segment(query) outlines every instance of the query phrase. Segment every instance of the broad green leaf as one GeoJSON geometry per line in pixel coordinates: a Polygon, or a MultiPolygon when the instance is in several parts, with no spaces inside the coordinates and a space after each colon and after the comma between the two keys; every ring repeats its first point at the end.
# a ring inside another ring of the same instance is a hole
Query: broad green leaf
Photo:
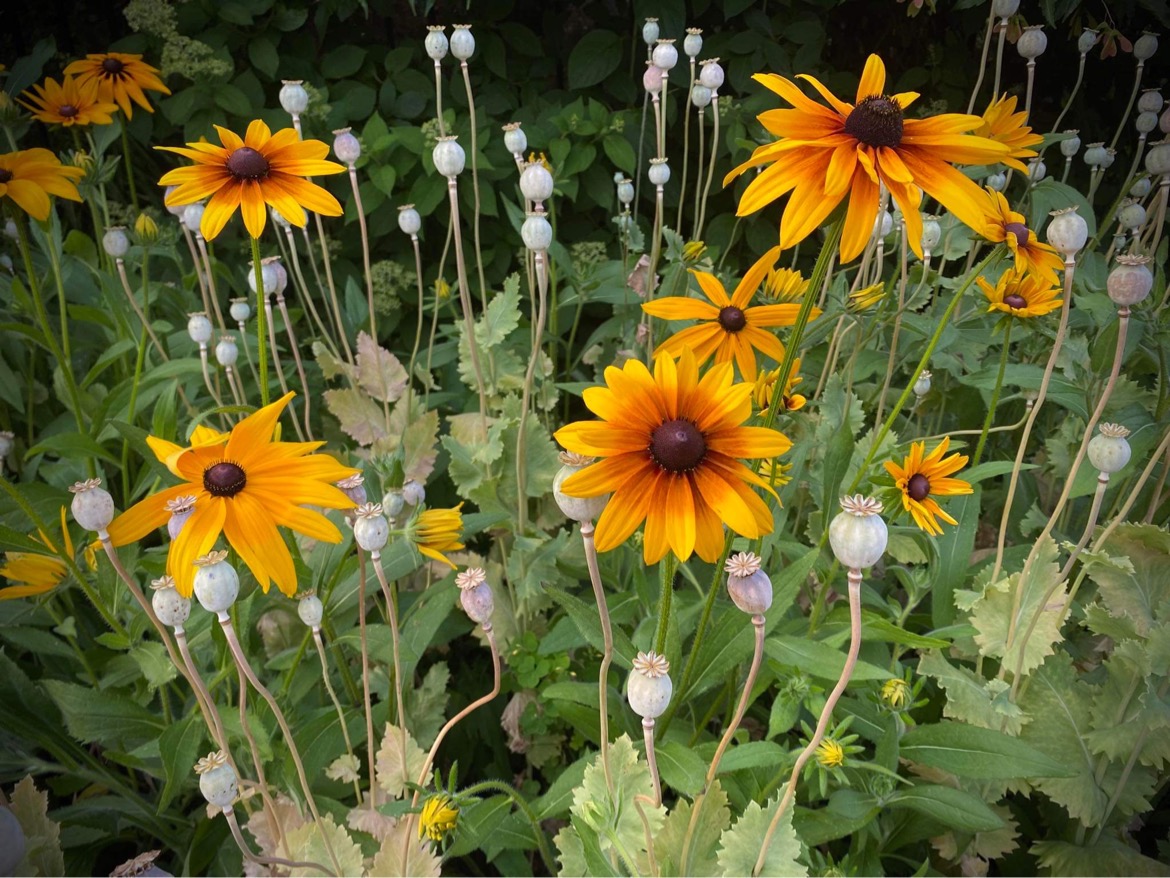
{"type": "Polygon", "coordinates": [[[880,803],[874,796],[849,789],[837,789],[831,794],[827,806],[815,810],[797,807],[792,820],[798,837],[808,846],[816,846],[852,834],[871,822],[881,811],[880,803]]]}
{"type": "MultiPolygon", "coordinates": [[[[546,586],[546,591],[551,598],[565,610],[584,638],[600,652],[604,647],[604,640],[596,606],[557,588],[546,586]]],[[[625,669],[629,669],[636,652],[628,636],[618,627],[613,627],[614,656],[613,663],[625,669]]]]}
{"type": "Polygon", "coordinates": [[[618,68],[622,61],[621,43],[618,36],[610,30],[599,28],[588,31],[576,44],[569,55],[567,67],[569,89],[583,89],[600,83],[618,68]]]}
{"type": "Polygon", "coordinates": [[[1136,753],[1139,763],[1160,769],[1170,758],[1170,735],[1165,734],[1170,722],[1170,714],[1165,703],[1159,696],[1153,679],[1149,679],[1149,660],[1145,645],[1133,639],[1120,643],[1104,662],[1107,679],[1095,694],[1091,709],[1091,730],[1084,736],[1092,751],[1124,764],[1136,753]]]}
{"type": "Polygon", "coordinates": [[[145,641],[132,649],[128,655],[138,664],[144,678],[151,689],[156,689],[176,678],[178,671],[162,644],[154,641],[145,641]]]}
{"type": "MultiPolygon", "coordinates": [[[[768,657],[782,665],[798,668],[808,674],[824,679],[837,680],[844,669],[846,654],[823,642],[787,635],[771,635],[765,642],[765,651],[768,657]]],[[[894,676],[886,670],[864,661],[857,661],[851,681],[886,680],[894,676]]]]}
{"type": "Polygon", "coordinates": [[[48,792],[37,790],[31,776],[25,776],[15,787],[12,793],[10,805],[13,815],[17,818],[25,837],[25,856],[12,874],[24,875],[55,876],[66,874],[59,838],[60,826],[47,817],[48,801],[48,792]]]}
{"type": "Polygon", "coordinates": [[[1074,878],[1109,875],[1146,876],[1153,878],[1170,876],[1170,865],[1145,856],[1133,848],[1106,834],[1091,845],[1083,846],[1063,841],[1041,841],[1032,846],[1029,852],[1037,857],[1041,866],[1050,875],[1074,878]]]}
{"type": "Polygon", "coordinates": [[[1112,615],[1130,619],[1140,635],[1145,636],[1157,618],[1159,610],[1170,598],[1170,533],[1161,528],[1144,524],[1122,524],[1110,537],[1101,549],[1113,558],[1108,561],[1095,555],[1084,567],[1097,586],[1103,602],[1112,615]]]}
{"type": "Polygon", "coordinates": [[[1000,729],[1002,725],[1009,734],[1017,735],[1028,718],[1018,706],[1007,699],[1007,684],[998,680],[985,680],[966,667],[949,663],[940,652],[930,651],[920,655],[918,670],[920,674],[934,678],[946,694],[943,716],[985,728],[1000,729]]]}
{"type": "Polygon", "coordinates": [[[417,782],[425,761],[426,755],[408,732],[388,723],[380,746],[376,756],[376,774],[379,787],[393,798],[400,798],[406,790],[406,784],[417,782]]]}
{"type": "MultiPolygon", "coordinates": [[[[749,804],[740,818],[733,826],[722,833],[717,858],[719,876],[749,876],[754,874],[755,864],[769,826],[779,802],[778,796],[763,807],[754,801],[749,804]]],[[[807,868],[800,861],[802,846],[792,826],[792,810],[790,806],[782,816],[770,841],[759,876],[793,877],[802,878],[807,874],[807,868]]]]}
{"type": "Polygon", "coordinates": [[[1075,772],[1021,741],[995,730],[953,722],[914,726],[900,740],[900,757],[944,770],[962,777],[980,779],[998,779],[1072,776],[1075,772]]]}
{"type": "Polygon", "coordinates": [[[421,747],[430,747],[443,723],[449,695],[450,672],[446,662],[439,661],[429,667],[420,685],[413,690],[406,693],[406,714],[412,731],[421,747]]]}
{"type": "Polygon", "coordinates": [[[119,460],[87,434],[73,433],[60,433],[43,439],[26,451],[25,455],[26,459],[38,454],[47,454],[66,459],[79,459],[92,458],[104,460],[117,465],[119,460]]]}
{"type": "Polygon", "coordinates": [[[42,684],[59,707],[71,735],[85,743],[96,743],[109,747],[128,750],[148,740],[154,740],[163,730],[165,726],[161,718],[127,698],[110,691],[101,692],[89,687],[56,680],[46,680],[42,684]]]}
{"type": "Polygon", "coordinates": [[[885,801],[888,807],[910,809],[960,831],[969,832],[984,832],[1000,829],[1004,822],[979,798],[969,793],[951,787],[928,784],[922,784],[906,790],[901,790],[885,801]]]}
{"type": "Polygon", "coordinates": [[[932,604],[932,619],[935,629],[952,624],[955,620],[954,591],[964,582],[970,571],[970,560],[981,509],[981,486],[975,485],[972,493],[953,498],[948,508],[949,514],[959,523],[957,527],[944,526],[943,534],[935,538],[935,548],[939,558],[933,566],[934,577],[931,584],[932,604]]]}
{"type": "Polygon", "coordinates": [[[707,794],[698,804],[699,812],[692,829],[691,824],[695,803],[681,798],[666,818],[654,841],[655,853],[661,877],[716,874],[718,865],[716,855],[717,845],[723,832],[729,828],[731,817],[726,794],[716,780],[707,794]]]}
{"type": "Polygon", "coordinates": [[[185,782],[193,779],[193,768],[202,751],[204,742],[208,735],[201,714],[197,713],[166,728],[159,737],[159,750],[162,757],[165,781],[163,788],[159,796],[158,806],[161,812],[169,804],[185,782]]]}
{"type": "Polygon", "coordinates": [[[659,769],[663,782],[678,792],[693,796],[702,790],[708,765],[693,749],[676,740],[667,740],[656,745],[656,756],[659,769]]]}

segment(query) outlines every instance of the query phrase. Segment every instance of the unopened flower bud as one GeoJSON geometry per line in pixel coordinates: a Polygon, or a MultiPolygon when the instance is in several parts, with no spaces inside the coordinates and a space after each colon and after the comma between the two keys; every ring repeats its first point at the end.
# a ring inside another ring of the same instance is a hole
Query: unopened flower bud
{"type": "Polygon", "coordinates": [[[107,229],[102,238],[103,248],[108,255],[117,259],[123,258],[128,253],[130,242],[124,227],[115,226],[107,229]]]}
{"type": "Polygon", "coordinates": [[[352,166],[362,154],[361,145],[358,139],[352,132],[351,128],[334,129],[333,151],[339,161],[352,166]]]}
{"type": "Polygon", "coordinates": [[[193,495],[185,495],[166,501],[165,508],[170,514],[167,525],[169,535],[172,541],[177,539],[184,526],[193,513],[197,498],[193,495]]]}
{"type": "Polygon", "coordinates": [[[355,519],[353,529],[355,540],[362,549],[369,552],[380,552],[387,542],[389,537],[389,523],[384,515],[382,506],[378,504],[367,503],[358,507],[354,512],[355,519]]]}
{"type": "Polygon", "coordinates": [[[99,537],[105,538],[107,529],[114,516],[114,505],[112,497],[101,485],[101,479],[94,478],[74,483],[69,489],[73,494],[71,509],[74,520],[85,529],[98,533],[99,537]]]}
{"type": "Polygon", "coordinates": [[[627,679],[627,699],[634,712],[645,719],[655,719],[663,714],[669,704],[673,689],[669,673],[669,663],[665,657],[652,652],[639,652],[633,661],[633,667],[627,679]]]}
{"type": "Polygon", "coordinates": [[[306,111],[310,101],[310,97],[301,80],[282,80],[282,87],[279,93],[279,102],[286,113],[295,118],[306,111]]]}
{"type": "Polygon", "coordinates": [[[1138,255],[1121,255],[1117,257],[1117,264],[1107,277],[1107,288],[1109,296],[1114,303],[1124,308],[1142,302],[1149,294],[1152,288],[1154,278],[1149,266],[1150,258],[1138,255]]]}
{"type": "Polygon", "coordinates": [[[552,241],[552,229],[551,225],[543,212],[534,212],[528,214],[521,227],[521,237],[526,247],[534,252],[547,251],[552,241]]]}
{"type": "Polygon", "coordinates": [[[724,73],[723,68],[719,65],[717,57],[702,62],[699,74],[699,82],[708,88],[715,94],[723,84],[724,80],[724,73]]]}
{"type": "Polygon", "coordinates": [[[1127,439],[1130,431],[1119,424],[1104,423],[1099,426],[1099,433],[1090,440],[1088,448],[1088,456],[1093,466],[1106,475],[1119,471],[1127,464],[1131,456],[1131,449],[1127,439]]]}
{"type": "Polygon", "coordinates": [[[194,594],[205,610],[218,615],[226,615],[227,610],[234,604],[239,592],[239,577],[233,566],[226,561],[228,553],[224,551],[213,551],[198,558],[194,562],[197,568],[194,577],[194,594]]]}
{"type": "Polygon", "coordinates": [[[434,61],[440,61],[447,55],[449,47],[449,42],[444,32],[445,26],[428,26],[428,32],[424,42],[424,47],[427,55],[434,61]]]}
{"type": "Polygon", "coordinates": [[[1043,53],[1047,46],[1047,38],[1040,25],[1033,25],[1024,29],[1017,42],[1016,47],[1020,55],[1029,61],[1033,61],[1043,53]]]}
{"type": "Polygon", "coordinates": [[[653,47],[659,38],[660,30],[657,18],[649,17],[645,19],[642,29],[642,37],[645,44],[649,47],[653,47]]]}
{"type": "Polygon", "coordinates": [[[1088,238],[1088,227],[1085,219],[1078,214],[1076,207],[1050,212],[1051,220],[1046,231],[1047,242],[1067,259],[1073,256],[1083,248],[1088,238]]]}
{"type": "Polygon", "coordinates": [[[432,160],[437,171],[443,176],[450,178],[455,177],[464,170],[466,159],[465,152],[458,143],[454,134],[444,137],[440,137],[432,152],[432,160]]]}
{"type": "Polygon", "coordinates": [[[456,24],[450,39],[449,46],[451,54],[463,63],[473,55],[475,48],[475,40],[470,30],[471,26],[466,24],[456,24]]]}
{"type": "Polygon", "coordinates": [[[554,478],[552,488],[554,499],[564,515],[571,520],[584,523],[596,521],[610,498],[610,494],[588,497],[579,497],[565,494],[562,487],[565,480],[594,463],[595,459],[571,452],[562,452],[558,455],[562,465],[554,478]]]}
{"type": "Polygon", "coordinates": [[[701,28],[687,28],[683,46],[683,51],[688,57],[693,59],[699,55],[702,49],[703,41],[701,28]]]}
{"type": "Polygon", "coordinates": [[[148,243],[152,243],[158,238],[158,226],[154,219],[147,213],[140,213],[136,219],[134,225],[135,233],[141,242],[148,243]]]}
{"type": "Polygon", "coordinates": [[[553,193],[554,187],[554,179],[550,171],[541,162],[530,162],[525,165],[520,175],[519,185],[523,196],[526,200],[539,204],[549,199],[553,193]]]}
{"type": "Polygon", "coordinates": [[[858,494],[844,497],[840,501],[843,511],[833,518],[829,527],[829,539],[831,547],[838,561],[848,569],[865,569],[876,563],[885,551],[888,539],[887,527],[881,516],[882,504],[875,499],[858,494]]]}
{"type": "Polygon", "coordinates": [[[155,614],[163,624],[173,629],[181,630],[190,616],[191,606],[190,599],[182,597],[174,587],[174,580],[169,576],[164,576],[152,582],[153,591],[151,602],[155,614]]]}
{"type": "Polygon", "coordinates": [[[199,777],[199,784],[201,792],[209,804],[224,811],[229,811],[238,795],[238,781],[235,771],[222,751],[216,751],[201,760],[195,765],[195,770],[199,777]]]}
{"type": "Polygon", "coordinates": [[[674,44],[674,39],[659,39],[652,53],[652,58],[654,65],[660,68],[667,73],[676,66],[678,59],[678,51],[674,44]]]}
{"type": "Polygon", "coordinates": [[[728,592],[736,606],[743,612],[753,615],[763,615],[772,605],[773,591],[771,580],[761,568],[761,559],[753,553],[740,552],[729,558],[725,565],[728,592]]]}
{"type": "Polygon", "coordinates": [[[670,180],[670,169],[667,159],[663,158],[651,158],[648,175],[651,182],[657,186],[663,186],[670,180]]]}
{"type": "Polygon", "coordinates": [[[314,593],[310,592],[299,599],[297,609],[299,617],[306,626],[314,630],[319,629],[322,621],[324,608],[321,599],[314,593]]]}
{"type": "Polygon", "coordinates": [[[456,584],[460,590],[460,602],[468,616],[475,622],[482,625],[489,624],[494,608],[494,597],[490,586],[486,580],[486,572],[481,568],[469,568],[456,575],[456,584]]]}
{"type": "Polygon", "coordinates": [[[1133,43],[1133,55],[1136,60],[1143,62],[1150,58],[1156,53],[1158,46],[1158,41],[1157,34],[1146,31],[1133,43]]]}

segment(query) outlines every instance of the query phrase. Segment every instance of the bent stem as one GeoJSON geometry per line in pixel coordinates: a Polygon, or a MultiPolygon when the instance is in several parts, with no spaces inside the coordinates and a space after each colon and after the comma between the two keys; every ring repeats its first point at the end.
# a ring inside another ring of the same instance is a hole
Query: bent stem
{"type": "Polygon", "coordinates": [[[861,641],[861,600],[860,589],[863,576],[859,569],[851,568],[848,572],[848,588],[851,628],[849,650],[841,676],[824,704],[813,737],[798,757],[781,800],[770,822],[752,873],[753,877],[759,875],[766,859],[768,848],[783,815],[795,796],[797,782],[804,767],[824,737],[834,708],[847,686],[856,665],[861,641]]]}
{"type": "MultiPolygon", "coordinates": [[[[242,854],[247,860],[260,865],[281,866],[289,869],[296,868],[309,868],[317,870],[328,876],[341,875],[340,867],[336,866],[339,871],[335,873],[322,865],[313,862],[288,860],[283,858],[262,856],[251,851],[243,837],[237,820],[230,806],[222,811],[231,829],[231,833],[242,854]]],[[[328,846],[328,840],[322,830],[322,836],[328,846]]]]}
{"type": "MultiPolygon", "coordinates": [[[[346,755],[356,760],[353,755],[353,749],[346,723],[343,709],[338,699],[330,679],[329,666],[321,634],[319,628],[313,628],[312,635],[315,643],[321,666],[323,680],[327,691],[336,711],[346,747],[346,755]]],[[[356,776],[353,782],[356,803],[361,801],[361,791],[356,776]]]]}
{"type": "Polygon", "coordinates": [[[987,413],[972,460],[971,467],[978,465],[994,420],[1001,393],[1008,357],[1010,336],[1014,321],[1009,317],[1005,329],[996,381],[992,394],[987,413]]]}
{"type": "Polygon", "coordinates": [[[594,525],[590,520],[581,524],[583,545],[602,630],[604,646],[603,656],[598,679],[600,744],[603,769],[607,787],[611,797],[614,795],[614,786],[609,763],[608,698],[608,676],[613,656],[613,639],[610,619],[599,568],[594,536],[594,525]]]}
{"type": "Polygon", "coordinates": [[[257,788],[261,797],[272,837],[282,844],[284,839],[283,827],[275,811],[275,805],[271,798],[262,759],[256,739],[247,716],[247,679],[242,669],[237,665],[239,689],[238,710],[241,730],[248,744],[257,779],[257,788]]]}

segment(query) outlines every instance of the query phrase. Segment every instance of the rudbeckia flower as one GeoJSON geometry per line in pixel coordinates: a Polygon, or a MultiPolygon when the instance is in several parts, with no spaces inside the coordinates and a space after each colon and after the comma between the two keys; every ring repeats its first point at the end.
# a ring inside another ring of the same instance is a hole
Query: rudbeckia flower
{"type": "MultiPolygon", "coordinates": [[[[775,385],[779,378],[780,369],[760,373],[756,380],[753,394],[755,403],[761,414],[766,412],[772,404],[775,393],[775,385]]],[[[794,392],[795,386],[803,381],[799,373],[801,360],[797,357],[793,362],[790,376],[782,396],[783,411],[795,411],[801,409],[807,401],[803,395],[794,392]]]]}
{"type": "Polygon", "coordinates": [[[919,95],[913,92],[887,95],[885,65],[875,54],[868,57],[853,104],[840,100],[815,78],[801,74],[829,104],[828,108],[807,98],[792,80],[773,74],[758,74],[753,78],[789,102],[793,108],[767,111],[758,117],[766,129],[781,140],[757,148],[750,159],[726,175],[725,184],[750,168],[771,164],[751,181],[740,200],[737,215],[747,215],[791,192],[780,225],[780,246],[787,250],[814,232],[844,199],[849,198],[840,245],[840,259],[845,262],[859,255],[872,234],[879,203],[879,184],[884,184],[904,214],[909,242],[921,258],[922,219],[918,208],[924,191],[972,228],[981,229],[985,223],[985,204],[978,186],[951,165],[955,164],[996,164],[1011,152],[1007,146],[968,133],[984,123],[979,116],[951,113],[923,119],[905,119],[905,111],[919,95]]]}
{"type": "Polygon", "coordinates": [[[988,222],[981,234],[988,240],[997,243],[1006,243],[1013,256],[1015,269],[1018,275],[1031,272],[1041,276],[1053,284],[1058,283],[1058,272],[1063,269],[1063,260],[1053,247],[1039,241],[1035,232],[1027,228],[1024,215],[1011,209],[1004,195],[998,191],[988,188],[988,222]]]}
{"type": "Polygon", "coordinates": [[[26,150],[0,155],[0,199],[10,199],[19,207],[39,222],[48,218],[51,207],[49,194],[79,202],[82,200],[75,183],[85,175],[81,168],[63,165],[54,153],[40,147],[26,150]]]}
{"type": "Polygon", "coordinates": [[[420,813],[418,834],[420,839],[425,836],[435,842],[440,842],[456,828],[459,815],[459,808],[448,796],[439,794],[428,798],[424,804],[420,813]]]}
{"type": "Polygon", "coordinates": [[[65,74],[61,83],[49,76],[42,85],[33,84],[31,91],[23,92],[24,100],[18,101],[32,112],[34,118],[42,122],[70,127],[75,125],[112,124],[112,114],[117,111],[116,105],[100,98],[97,81],[83,82],[65,74]]]}
{"type": "Polygon", "coordinates": [[[925,442],[912,442],[910,453],[900,466],[891,460],[884,463],[885,469],[894,477],[896,485],[902,496],[903,506],[920,529],[931,535],[941,535],[942,529],[935,517],[955,526],[957,521],[942,510],[934,497],[954,496],[973,493],[969,482],[950,477],[969,462],[967,456],[956,453],[944,459],[949,443],[949,437],[944,439],[929,455],[925,455],[925,442]]]}
{"type": "Polygon", "coordinates": [[[989,301],[989,312],[1000,311],[1014,317],[1027,318],[1045,315],[1062,307],[1061,287],[1055,286],[1044,277],[1032,274],[1020,274],[1009,267],[993,285],[982,277],[977,277],[977,283],[989,301]]]}
{"type": "MultiPolygon", "coordinates": [[[[46,551],[54,554],[36,554],[24,552],[7,552],[4,564],[0,566],[0,575],[15,584],[0,589],[0,600],[18,599],[43,594],[55,588],[67,575],[67,566],[58,553],[58,549],[51,538],[41,530],[31,538],[46,547],[46,551]]],[[[60,515],[65,555],[72,557],[75,552],[66,521],[66,508],[62,506],[60,515]]]]}
{"type": "Polygon", "coordinates": [[[410,529],[410,538],[422,555],[447,564],[454,569],[456,565],[447,558],[444,552],[461,550],[464,546],[459,540],[463,525],[460,503],[457,507],[449,509],[426,509],[419,514],[410,529]]]}
{"type": "Polygon", "coordinates": [[[613,493],[596,523],[595,540],[598,551],[609,551],[622,543],[644,522],[643,556],[646,564],[656,563],[670,550],[683,562],[695,553],[710,563],[718,559],[724,544],[724,524],[750,540],[773,530],[772,513],[751,486],[769,489],[767,483],[742,463],[741,459],[773,458],[786,452],[792,444],[783,434],[767,428],[742,425],[752,416],[752,384],[734,384],[731,363],[716,363],[700,379],[695,354],[685,347],[678,362],[665,353],[656,356],[653,375],[641,361],[630,359],[620,368],[610,366],[605,372],[606,386],[585,389],[584,404],[602,420],[576,422],[561,428],[554,437],[566,450],[602,459],[566,479],[560,488],[568,495],[587,497],[613,493]]]}
{"type": "Polygon", "coordinates": [[[250,237],[259,238],[266,225],[266,205],[270,205],[291,224],[303,227],[307,223],[306,209],[328,216],[340,216],[343,210],[336,198],[322,187],[302,178],[346,172],[343,165],[325,160],[330,147],[318,140],[302,141],[294,128],[285,128],[273,134],[264,122],[256,119],[250,123],[244,139],[224,127],[215,126],[223,146],[198,142],[182,147],[155,147],[192,159],[196,164],[168,171],[159,181],[159,185],[176,187],[165,199],[166,206],[185,205],[210,197],[202,218],[200,231],[207,241],[215,238],[239,208],[250,237]]]}
{"type": "MultiPolygon", "coordinates": [[[[729,299],[721,282],[713,274],[691,270],[708,302],[686,297],[666,297],[642,304],[643,311],[656,317],[673,320],[698,319],[705,322],[682,330],[658,346],[654,355],[665,353],[677,358],[685,347],[692,350],[700,366],[714,353],[716,363],[735,361],[743,378],[754,382],[757,370],[755,355],[756,349],[776,361],[783,360],[784,348],[778,338],[766,328],[794,325],[800,307],[793,303],[748,306],[780,250],[774,247],[748,271],[729,299]]],[[[822,312],[814,307],[811,316],[815,318],[822,312]]]]}
{"type": "Polygon", "coordinates": [[[1029,147],[1043,143],[1043,137],[1032,133],[1032,129],[1026,125],[1027,113],[1023,111],[1016,113],[1017,97],[1004,95],[991,103],[982,115],[982,124],[971,133],[977,136],[987,138],[1008,147],[1011,151],[999,161],[1023,173],[1027,174],[1027,167],[1017,159],[1034,157],[1038,154],[1029,147]]]}
{"type": "Polygon", "coordinates": [[[167,95],[172,94],[158,76],[158,69],[142,61],[142,55],[111,52],[98,54],[88,54],[85,59],[72,62],[64,70],[65,75],[76,75],[79,83],[97,81],[99,97],[104,101],[115,101],[129,120],[132,116],[132,101],[147,111],[153,113],[153,108],[143,91],[155,91],[167,95]]]}
{"type": "Polygon", "coordinates": [[[196,559],[212,550],[221,533],[250,569],[265,593],[273,580],[282,592],[290,597],[298,591],[293,559],[278,529],[283,526],[321,541],[340,543],[342,533],[324,515],[305,506],[348,510],[355,505],[334,483],[358,472],[323,454],[313,454],[323,442],[293,443],[272,440],[279,416],[294,394],[290,393],[237,423],[228,434],[205,429],[187,449],[152,436],[148,441],[156,456],[182,483],[152,494],[116,518],[108,529],[115,546],[132,543],[169,521],[168,502],[184,496],[195,496],[194,510],[169,548],[167,570],[181,596],[191,597],[196,559]]]}

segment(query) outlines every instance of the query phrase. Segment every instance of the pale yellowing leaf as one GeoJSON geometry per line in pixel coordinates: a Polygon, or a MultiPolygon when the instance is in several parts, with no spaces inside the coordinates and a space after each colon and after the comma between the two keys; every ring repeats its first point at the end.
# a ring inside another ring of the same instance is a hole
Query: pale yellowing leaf
{"type": "Polygon", "coordinates": [[[403,730],[394,725],[388,723],[382,741],[376,756],[376,773],[379,787],[392,798],[400,798],[406,789],[406,784],[416,782],[425,762],[425,754],[408,731],[403,730]]]}

